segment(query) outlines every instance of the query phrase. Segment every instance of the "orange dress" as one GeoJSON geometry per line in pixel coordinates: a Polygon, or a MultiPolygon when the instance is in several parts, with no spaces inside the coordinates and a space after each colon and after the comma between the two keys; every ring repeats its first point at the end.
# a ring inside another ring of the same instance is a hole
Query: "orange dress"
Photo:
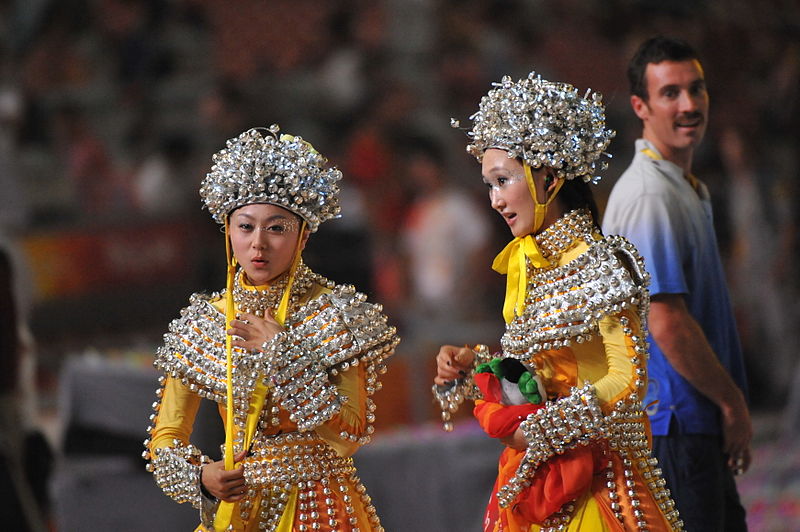
{"type": "MultiPolygon", "coordinates": [[[[668,531],[683,527],[655,460],[650,454],[650,429],[641,402],[645,390],[647,353],[645,323],[649,300],[646,287],[649,278],[634,247],[620,237],[602,238],[594,229],[589,213],[573,210],[535,238],[549,264],[546,268],[527,267],[527,292],[524,311],[507,325],[499,358],[513,358],[523,363],[543,384],[546,400],[542,405],[506,404],[484,388],[477,391],[467,379],[448,391],[438,390],[444,411],[453,411],[464,398],[475,398],[475,415],[486,432],[496,438],[510,435],[520,428],[529,446],[523,452],[506,446],[500,458],[497,482],[487,509],[484,530],[496,532],[637,530],[668,531]]],[[[479,362],[490,358],[487,350],[478,351],[479,362]]]]}
{"type": "MultiPolygon", "coordinates": [[[[238,453],[249,440],[247,457],[242,461],[247,489],[246,498],[228,508],[229,524],[224,531],[382,530],[377,514],[353,465],[351,455],[371,437],[375,406],[370,397],[385,358],[391,355],[398,340],[394,328],[388,326],[379,306],[366,303],[363,295],[306,272],[306,280],[300,278],[285,333],[280,334],[257,353],[234,350],[234,452],[238,453]],[[253,434],[249,439],[245,437],[249,427],[253,434]]],[[[164,491],[179,502],[189,502],[201,510],[198,531],[214,531],[222,505],[200,492],[199,468],[210,459],[189,442],[193,423],[202,398],[215,400],[225,424],[226,375],[224,297],[193,296],[191,303],[171,325],[155,364],[164,373],[145,455],[150,461],[149,468],[164,491]]],[[[243,287],[251,295],[260,293],[256,287],[243,287]]]]}

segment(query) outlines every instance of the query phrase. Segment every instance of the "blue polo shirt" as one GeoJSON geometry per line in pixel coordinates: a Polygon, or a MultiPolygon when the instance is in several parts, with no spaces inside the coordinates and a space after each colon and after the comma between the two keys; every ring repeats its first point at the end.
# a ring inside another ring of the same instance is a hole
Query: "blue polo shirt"
{"type": "MultiPolygon", "coordinates": [[[[711,206],[707,189],[701,182],[697,193],[684,177],[682,169],[673,163],[663,160],[653,145],[643,138],[636,141],[636,154],[631,164],[619,179],[612,190],[603,220],[603,230],[606,235],[619,234],[633,242],[645,260],[645,266],[651,275],[650,296],[661,294],[682,294],[691,315],[696,319],[721,363],[746,395],[746,379],[742,353],[714,230],[711,206]]],[[[721,432],[719,409],[675,371],[649,335],[650,357],[648,364],[648,386],[645,400],[654,435],[666,435],[674,418],[681,432],[689,434],[716,434],[721,432]]]]}

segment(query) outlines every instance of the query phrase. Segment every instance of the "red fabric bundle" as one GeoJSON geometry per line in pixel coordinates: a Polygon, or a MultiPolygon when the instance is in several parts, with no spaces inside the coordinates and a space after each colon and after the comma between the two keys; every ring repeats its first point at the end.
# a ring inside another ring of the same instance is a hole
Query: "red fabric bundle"
{"type": "MultiPolygon", "coordinates": [[[[538,468],[529,487],[524,490],[508,510],[500,509],[495,494],[500,487],[504,485],[514,476],[525,452],[507,447],[500,457],[498,476],[486,515],[485,530],[489,531],[496,530],[497,520],[503,521],[513,517],[517,526],[525,529],[525,525],[519,521],[541,525],[545,519],[557,511],[565,504],[574,500],[590,488],[593,475],[603,468],[603,448],[598,445],[576,447],[553,457],[538,468]]],[[[480,373],[475,375],[475,381],[483,394],[484,400],[476,400],[474,414],[480,425],[489,436],[496,438],[511,436],[526,417],[544,406],[535,404],[509,405],[502,404],[502,387],[497,377],[491,373],[480,373]]]]}

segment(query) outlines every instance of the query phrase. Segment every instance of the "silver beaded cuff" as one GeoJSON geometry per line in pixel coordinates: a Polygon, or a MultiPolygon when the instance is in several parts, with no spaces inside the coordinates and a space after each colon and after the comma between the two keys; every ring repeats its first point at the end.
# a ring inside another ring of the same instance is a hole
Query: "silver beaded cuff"
{"type": "Polygon", "coordinates": [[[593,441],[609,437],[608,424],[602,411],[593,385],[588,384],[581,388],[574,387],[570,395],[549,403],[543,408],[531,414],[520,424],[520,428],[529,445],[515,476],[505,485],[501,487],[497,494],[499,505],[505,508],[529,485],[534,474],[540,465],[552,457],[578,445],[586,445],[593,441]]]}
{"type": "Polygon", "coordinates": [[[201,496],[200,518],[202,525],[212,531],[216,515],[220,505],[220,501],[215,499],[210,499],[205,496],[201,496]]]}
{"type": "Polygon", "coordinates": [[[169,496],[180,503],[189,502],[194,507],[200,509],[202,496],[200,489],[200,473],[202,465],[210,463],[210,459],[204,455],[194,445],[185,445],[176,439],[171,447],[154,449],[148,469],[153,473],[157,485],[169,496]]]}
{"type": "Polygon", "coordinates": [[[323,295],[309,303],[293,315],[285,330],[263,345],[263,349],[242,360],[237,370],[237,380],[248,381],[266,374],[274,401],[290,413],[290,418],[301,431],[309,431],[327,421],[339,412],[344,401],[330,377],[360,364],[367,366],[368,395],[375,391],[375,370],[383,365],[383,361],[392,354],[399,340],[395,328],[389,325],[380,305],[367,303],[365,295],[357,292],[352,286],[337,286],[331,293],[323,295]]]}
{"type": "MultiPolygon", "coordinates": [[[[449,386],[442,386],[434,384],[432,388],[432,392],[441,409],[443,426],[444,430],[449,432],[453,430],[453,425],[451,420],[452,416],[466,400],[473,400],[482,398],[482,394],[474,382],[472,370],[468,375],[455,381],[449,386]]],[[[487,362],[492,358],[487,345],[479,344],[472,350],[476,353],[473,369],[482,363],[487,362]]]]}

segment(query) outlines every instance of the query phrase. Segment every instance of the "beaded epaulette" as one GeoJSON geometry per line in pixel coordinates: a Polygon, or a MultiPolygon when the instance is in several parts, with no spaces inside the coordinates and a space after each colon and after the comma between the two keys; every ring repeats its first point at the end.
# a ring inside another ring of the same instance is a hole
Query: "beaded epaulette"
{"type": "Polygon", "coordinates": [[[238,378],[247,381],[266,374],[271,394],[277,403],[290,413],[290,419],[297,424],[299,431],[310,430],[331,418],[341,409],[342,401],[330,377],[362,363],[366,366],[367,394],[371,395],[377,384],[377,375],[385,359],[392,354],[399,340],[394,327],[389,325],[380,305],[367,303],[365,295],[357,292],[352,286],[337,286],[333,291],[313,300],[291,316],[286,330],[280,333],[244,361],[238,372],[238,378]]]}
{"type": "Polygon", "coordinates": [[[605,316],[616,314],[632,306],[636,306],[644,328],[649,304],[648,290],[649,276],[645,269],[643,260],[633,245],[623,237],[614,236],[591,242],[588,250],[567,264],[551,269],[534,270],[530,276],[526,305],[523,314],[509,323],[501,342],[504,356],[525,359],[536,352],[569,346],[573,342],[581,343],[589,340],[598,332],[599,320],[605,316]]]}
{"type": "MultiPolygon", "coordinates": [[[[164,344],[156,350],[154,366],[166,375],[180,380],[194,392],[201,396],[223,404],[226,402],[226,390],[225,315],[213,306],[212,302],[218,295],[193,294],[190,298],[190,305],[182,309],[179,317],[170,323],[168,331],[164,336],[164,344]]],[[[234,353],[244,353],[239,349],[234,347],[234,353]]]]}
{"type": "MultiPolygon", "coordinates": [[[[248,352],[237,348],[233,349],[235,413],[246,414],[256,383],[264,380],[276,402],[287,411],[300,430],[309,430],[332,417],[341,409],[342,401],[330,376],[362,363],[369,369],[366,374],[368,396],[380,387],[377,374],[384,370],[382,362],[392,354],[399,340],[395,328],[389,325],[380,305],[366,302],[366,297],[351,286],[336,286],[332,291],[311,301],[292,314],[286,322],[287,329],[265,344],[264,349],[248,352]]],[[[164,345],[157,350],[154,365],[167,375],[178,379],[194,393],[222,404],[226,402],[225,316],[211,304],[215,296],[195,295],[190,298],[190,305],[181,311],[181,316],[170,324],[168,333],[164,335],[164,345]]]]}

